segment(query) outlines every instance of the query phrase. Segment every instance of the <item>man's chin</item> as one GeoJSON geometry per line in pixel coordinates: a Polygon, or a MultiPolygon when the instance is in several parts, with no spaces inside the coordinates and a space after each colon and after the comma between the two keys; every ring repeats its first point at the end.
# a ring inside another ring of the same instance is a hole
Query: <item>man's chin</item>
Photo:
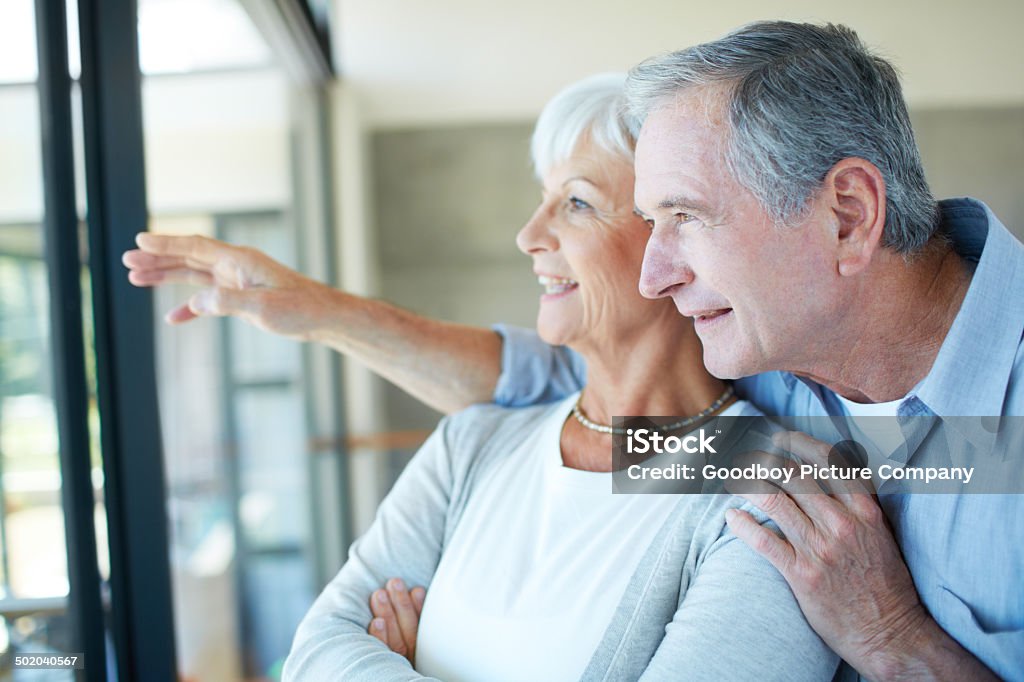
{"type": "Polygon", "coordinates": [[[727,357],[710,352],[705,345],[704,354],[704,360],[705,366],[708,372],[717,378],[725,380],[730,380],[742,378],[757,373],[756,371],[750,371],[739,358],[727,357]]]}

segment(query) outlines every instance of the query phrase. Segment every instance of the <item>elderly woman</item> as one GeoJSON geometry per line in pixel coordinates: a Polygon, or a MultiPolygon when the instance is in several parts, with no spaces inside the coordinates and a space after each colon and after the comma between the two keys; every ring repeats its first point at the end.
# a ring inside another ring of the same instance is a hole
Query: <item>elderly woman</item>
{"type": "Polygon", "coordinates": [[[620,75],[587,79],[561,93],[547,105],[537,125],[531,150],[543,185],[541,204],[516,238],[543,287],[536,326],[546,342],[571,346],[586,359],[590,379],[582,393],[551,405],[519,409],[477,406],[445,419],[407,467],[380,508],[373,526],[352,546],[348,562],[320,596],[300,626],[283,675],[288,680],[348,679],[395,680],[425,677],[450,680],[679,679],[830,679],[838,660],[809,628],[781,575],[726,530],[726,512],[742,502],[724,495],[611,495],[611,416],[627,414],[690,415],[695,421],[714,415],[736,415],[753,410],[731,397],[731,387],[707,373],[691,321],[678,315],[670,301],[643,300],[635,287],[648,227],[632,212],[632,141],[619,117],[620,75]],[[419,626],[415,668],[367,633],[369,596],[391,575],[429,587],[419,626]]]}

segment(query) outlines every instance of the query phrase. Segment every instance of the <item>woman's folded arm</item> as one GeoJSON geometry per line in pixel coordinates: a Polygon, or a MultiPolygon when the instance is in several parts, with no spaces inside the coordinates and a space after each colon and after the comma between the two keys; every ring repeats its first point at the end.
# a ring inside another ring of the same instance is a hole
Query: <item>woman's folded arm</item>
{"type": "Polygon", "coordinates": [[[446,435],[448,420],[444,420],[411,461],[381,505],[372,526],[350,549],[348,561],[317,599],[299,626],[284,668],[283,679],[307,682],[321,680],[429,680],[418,674],[405,659],[366,632],[372,616],[368,604],[370,595],[392,577],[400,577],[409,585],[429,585],[440,559],[449,504],[455,478],[446,435]]]}

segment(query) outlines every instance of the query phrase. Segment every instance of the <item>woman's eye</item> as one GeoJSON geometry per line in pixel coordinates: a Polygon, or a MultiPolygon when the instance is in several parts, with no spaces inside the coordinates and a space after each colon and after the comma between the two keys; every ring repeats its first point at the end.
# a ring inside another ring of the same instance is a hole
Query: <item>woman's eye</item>
{"type": "Polygon", "coordinates": [[[568,203],[571,209],[576,210],[582,210],[592,208],[586,201],[574,196],[569,196],[568,203]]]}

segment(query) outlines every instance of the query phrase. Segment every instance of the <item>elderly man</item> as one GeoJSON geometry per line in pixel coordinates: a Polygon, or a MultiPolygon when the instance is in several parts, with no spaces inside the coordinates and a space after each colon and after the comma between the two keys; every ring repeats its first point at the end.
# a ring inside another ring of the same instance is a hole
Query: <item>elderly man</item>
{"type": "MultiPolygon", "coordinates": [[[[737,378],[780,369],[745,381],[747,393],[769,412],[794,415],[889,415],[908,443],[918,443],[933,422],[910,417],[1020,414],[1022,404],[1020,343],[1024,324],[1024,249],[982,204],[968,200],[934,203],[927,187],[896,74],[889,64],[869,53],[850,29],[766,22],[746,27],[723,39],[645,62],[630,74],[630,105],[641,128],[636,155],[636,205],[651,227],[640,286],[646,297],[671,297],[682,314],[693,317],[705,349],[705,364],[715,376],[737,378]]],[[[988,675],[974,655],[1003,677],[1024,677],[1024,594],[1020,589],[1024,501],[1020,496],[883,495],[881,501],[913,576],[913,583],[877,508],[862,496],[791,496],[745,495],[772,516],[787,536],[782,540],[740,515],[732,520],[733,531],[763,554],[787,577],[810,622],[829,644],[866,677],[881,679],[910,676],[974,679],[988,675]]],[[[788,448],[806,459],[827,461],[829,447],[798,436],[788,448]]]]}
{"type": "MultiPolygon", "coordinates": [[[[741,379],[736,386],[769,413],[794,416],[800,429],[832,443],[845,434],[818,427],[811,417],[887,415],[898,425],[894,441],[905,442],[905,459],[925,456],[934,443],[960,436],[959,446],[990,454],[1005,442],[991,432],[933,436],[959,417],[1024,413],[1024,248],[982,203],[970,200],[935,202],[929,194],[896,73],[844,27],[769,22],[747,26],[717,41],[649,60],[630,73],[630,105],[640,131],[636,155],[636,208],[652,228],[639,287],[647,297],[672,297],[681,314],[693,317],[712,374],[741,379]]],[[[771,561],[786,577],[813,628],[853,667],[868,678],[1024,679],[1024,498],[1018,495],[910,495],[880,491],[879,503],[847,486],[834,495],[744,494],[776,521],[786,538],[774,536],[741,513],[730,519],[734,532],[771,561]]],[[[576,389],[585,370],[578,358],[519,329],[498,327],[498,332],[435,322],[312,283],[250,251],[205,240],[146,237],[126,257],[135,284],[150,285],[182,277],[182,258],[213,286],[170,315],[175,322],[201,315],[238,314],[269,330],[324,342],[356,356],[437,408],[450,410],[484,399],[515,405],[550,400],[576,389]]],[[[803,435],[793,435],[786,448],[806,460],[826,462],[830,446],[803,435]]],[[[994,454],[1004,460],[1021,456],[1015,451],[994,454]]]]}

